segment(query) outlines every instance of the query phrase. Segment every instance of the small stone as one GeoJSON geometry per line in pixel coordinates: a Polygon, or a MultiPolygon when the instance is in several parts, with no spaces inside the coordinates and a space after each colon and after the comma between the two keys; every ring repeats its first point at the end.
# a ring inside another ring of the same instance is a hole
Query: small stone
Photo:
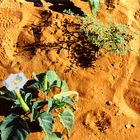
{"type": "Polygon", "coordinates": [[[112,106],[113,105],[112,101],[107,101],[106,104],[112,106]]]}
{"type": "Polygon", "coordinates": [[[115,114],[115,116],[118,116],[122,114],[122,113],[119,109],[115,114]]]}
{"type": "Polygon", "coordinates": [[[131,124],[127,124],[126,123],[125,128],[130,129],[132,127],[131,124]]]}

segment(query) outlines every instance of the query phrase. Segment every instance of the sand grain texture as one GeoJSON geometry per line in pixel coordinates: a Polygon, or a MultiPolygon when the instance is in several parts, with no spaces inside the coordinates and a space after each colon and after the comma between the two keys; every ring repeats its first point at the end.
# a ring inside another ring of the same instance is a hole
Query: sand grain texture
{"type": "MultiPolygon", "coordinates": [[[[23,71],[27,77],[31,77],[32,72],[40,73],[49,70],[49,69],[54,70],[60,75],[60,77],[66,80],[71,90],[78,90],[80,98],[77,104],[78,109],[75,113],[75,123],[69,140],[140,140],[139,130],[140,132],[140,55],[139,57],[140,39],[138,35],[136,39],[130,43],[139,53],[131,52],[125,56],[116,56],[107,54],[99,57],[94,63],[94,67],[83,68],[74,61],[71,62],[71,57],[74,56],[72,50],[68,51],[66,49],[62,49],[58,54],[58,50],[62,44],[63,48],[67,48],[69,42],[62,43],[61,41],[69,40],[69,37],[63,35],[65,30],[74,31],[73,26],[65,25],[63,21],[68,21],[72,22],[75,21],[74,17],[51,10],[48,7],[53,4],[46,2],[42,2],[45,3],[44,7],[34,7],[34,4],[30,2],[22,2],[11,0],[0,1],[0,75],[0,85],[2,85],[2,80],[6,78],[11,73],[15,73],[23,71]],[[126,124],[131,124],[135,127],[125,128],[126,124]],[[110,105],[106,104],[107,101],[112,101],[110,105]],[[45,14],[41,14],[44,10],[48,10],[45,14]]],[[[130,25],[130,30],[135,30],[140,31],[140,0],[116,0],[112,1],[106,0],[105,1],[101,0],[101,7],[98,14],[99,19],[105,23],[109,17],[116,23],[124,23],[130,25]],[[108,14],[106,8],[108,8],[108,14]]],[[[71,0],[75,6],[79,7],[84,11],[90,13],[87,2],[80,0],[71,0]]],[[[40,140],[43,136],[42,132],[32,132],[27,139],[30,140],[40,140]]],[[[70,46],[73,48],[76,42],[70,46]]],[[[63,139],[67,140],[66,136],[64,135],[63,139]]]]}

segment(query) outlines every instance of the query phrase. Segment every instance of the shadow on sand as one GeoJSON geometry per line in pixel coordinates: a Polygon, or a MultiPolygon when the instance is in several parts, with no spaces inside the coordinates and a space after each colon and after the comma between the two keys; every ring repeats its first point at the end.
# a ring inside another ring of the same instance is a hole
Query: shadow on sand
{"type": "MultiPolygon", "coordinates": [[[[64,10],[70,10],[75,14],[79,14],[77,15],[83,16],[84,14],[84,13],[80,8],[75,6],[74,3],[69,0],[45,0],[43,1],[48,2],[52,4],[49,8],[50,9],[57,12],[63,13],[64,10]]],[[[43,6],[42,2],[39,0],[25,0],[28,2],[34,2],[34,6],[41,7],[43,6]]]]}

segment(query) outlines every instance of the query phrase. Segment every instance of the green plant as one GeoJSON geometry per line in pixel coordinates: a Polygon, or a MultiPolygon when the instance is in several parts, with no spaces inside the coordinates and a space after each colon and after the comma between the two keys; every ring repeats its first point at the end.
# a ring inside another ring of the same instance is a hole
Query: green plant
{"type": "Polygon", "coordinates": [[[116,54],[125,54],[129,51],[132,49],[129,46],[129,42],[134,39],[134,32],[131,32],[128,30],[129,26],[124,24],[116,24],[104,25],[100,23],[99,22],[95,17],[91,17],[87,16],[87,17],[82,18],[81,26],[80,29],[79,34],[81,38],[82,38],[89,44],[96,48],[105,50],[105,52],[112,52],[116,54]]]}
{"type": "Polygon", "coordinates": [[[100,4],[99,0],[88,0],[89,4],[92,14],[96,14],[99,8],[99,2],[100,4]]]}
{"type": "Polygon", "coordinates": [[[75,13],[71,11],[73,10],[69,9],[67,9],[69,10],[65,9],[64,8],[63,13],[69,14],[67,15],[75,16],[75,13]]]}
{"type": "Polygon", "coordinates": [[[55,130],[53,130],[53,126],[57,123],[58,118],[66,130],[66,133],[69,137],[72,126],[74,122],[74,118],[73,111],[71,111],[76,109],[74,102],[75,99],[78,98],[78,93],[75,91],[69,91],[67,84],[64,80],[60,80],[60,79],[54,71],[47,71],[49,72],[42,73],[37,75],[33,73],[33,79],[27,80],[24,75],[23,73],[15,74],[10,75],[7,79],[8,80],[3,81],[4,87],[3,86],[0,92],[0,98],[7,100],[12,104],[8,111],[9,113],[7,117],[0,124],[0,131],[1,139],[4,140],[16,140],[14,139],[22,140],[26,139],[26,138],[30,132],[29,128],[29,124],[33,124],[32,123],[37,121],[44,132],[45,136],[44,140],[61,140],[61,133],[55,132],[55,130]],[[42,98],[39,98],[39,94],[41,94],[42,98]]]}

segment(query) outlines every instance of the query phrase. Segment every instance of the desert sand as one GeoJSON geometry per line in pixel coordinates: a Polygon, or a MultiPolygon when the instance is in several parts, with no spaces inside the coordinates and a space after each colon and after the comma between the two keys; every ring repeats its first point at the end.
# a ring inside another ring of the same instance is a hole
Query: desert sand
{"type": "MultiPolygon", "coordinates": [[[[65,41],[67,37],[63,35],[65,30],[71,31],[73,30],[72,25],[67,24],[67,20],[71,23],[75,21],[75,17],[63,13],[60,9],[56,9],[54,5],[46,0],[46,2],[42,0],[43,6],[38,5],[36,7],[33,2],[8,0],[0,0],[0,86],[2,86],[2,80],[6,79],[9,74],[13,73],[24,72],[27,77],[31,77],[32,72],[40,73],[49,70],[55,70],[61,78],[66,80],[71,90],[76,90],[79,94],[80,97],[77,103],[77,109],[75,112],[75,122],[69,140],[140,140],[140,60],[139,52],[140,44],[140,39],[138,35],[131,43],[135,51],[132,51],[125,56],[109,54],[103,54],[97,58],[97,60],[93,62],[93,66],[84,67],[79,64],[78,58],[73,61],[74,56],[72,51],[69,52],[67,49],[62,49],[68,47],[68,42],[65,41]]],[[[101,5],[97,15],[98,19],[105,23],[109,17],[111,18],[114,23],[124,23],[130,25],[130,30],[140,31],[140,0],[110,0],[113,2],[108,2],[108,0],[101,0],[101,5]]],[[[89,6],[86,0],[70,0],[81,11],[91,14],[90,11],[89,6]]],[[[27,140],[42,140],[42,132],[33,132],[28,136],[27,140]]],[[[0,104],[0,110],[4,109],[3,108],[2,104],[0,104]]],[[[67,140],[65,134],[62,139],[67,140]]]]}

